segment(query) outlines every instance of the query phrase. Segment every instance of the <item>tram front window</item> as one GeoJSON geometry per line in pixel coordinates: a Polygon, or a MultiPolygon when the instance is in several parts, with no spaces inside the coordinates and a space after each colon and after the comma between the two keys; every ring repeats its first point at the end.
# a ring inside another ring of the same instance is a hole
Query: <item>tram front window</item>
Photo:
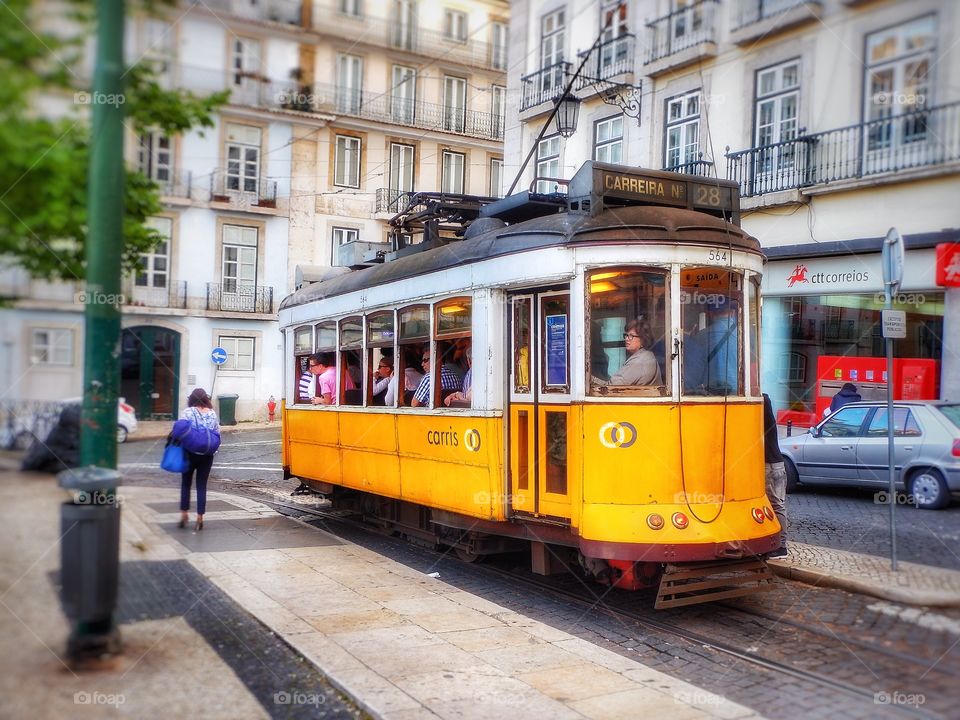
{"type": "Polygon", "coordinates": [[[681,310],[683,330],[683,392],[687,395],[717,396],[719,395],[743,395],[742,348],[742,335],[743,276],[737,273],[715,267],[685,268],[681,274],[681,310]]]}
{"type": "Polygon", "coordinates": [[[668,271],[607,268],[589,273],[587,280],[590,294],[589,353],[590,390],[592,395],[627,394],[660,396],[668,391],[670,367],[666,362],[667,332],[669,325],[667,316],[669,277],[668,271]]]}

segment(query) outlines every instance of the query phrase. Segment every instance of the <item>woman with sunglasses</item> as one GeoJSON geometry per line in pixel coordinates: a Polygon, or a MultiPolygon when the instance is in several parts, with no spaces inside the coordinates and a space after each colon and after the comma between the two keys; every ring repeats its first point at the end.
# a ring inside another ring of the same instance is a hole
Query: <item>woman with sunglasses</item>
{"type": "Polygon", "coordinates": [[[653,338],[649,323],[642,315],[629,321],[626,327],[624,335],[625,346],[628,356],[625,362],[610,379],[610,385],[658,385],[662,384],[660,369],[654,354],[649,348],[653,345],[653,338]]]}

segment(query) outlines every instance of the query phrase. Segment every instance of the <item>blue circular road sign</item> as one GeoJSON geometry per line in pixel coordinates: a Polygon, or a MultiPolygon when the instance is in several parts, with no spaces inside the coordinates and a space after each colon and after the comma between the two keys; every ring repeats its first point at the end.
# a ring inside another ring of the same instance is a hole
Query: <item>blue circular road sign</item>
{"type": "Polygon", "coordinates": [[[215,364],[220,365],[224,363],[227,359],[227,351],[221,347],[217,347],[213,349],[211,355],[211,359],[215,364]]]}

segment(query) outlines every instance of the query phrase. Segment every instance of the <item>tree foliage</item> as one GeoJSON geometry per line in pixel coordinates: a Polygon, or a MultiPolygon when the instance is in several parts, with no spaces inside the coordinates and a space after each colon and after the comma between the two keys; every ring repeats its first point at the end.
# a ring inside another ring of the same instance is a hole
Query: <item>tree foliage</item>
{"type": "MultiPolygon", "coordinates": [[[[0,255],[38,278],[74,280],[85,277],[84,249],[87,238],[87,191],[90,148],[90,106],[75,102],[76,92],[89,90],[90,79],[79,77],[84,45],[96,35],[91,0],[73,0],[66,6],[70,17],[60,18],[57,25],[68,25],[75,30],[68,38],[43,28],[46,23],[38,22],[39,4],[30,0],[5,0],[0,5],[0,141],[0,255]]],[[[124,103],[127,140],[149,129],[172,136],[196,128],[212,128],[214,112],[228,99],[229,90],[202,98],[182,90],[167,90],[158,83],[154,69],[146,61],[127,69],[124,79],[124,103]]],[[[141,254],[152,249],[163,239],[144,222],[161,210],[160,187],[134,168],[127,167],[124,192],[124,241],[122,263],[125,273],[139,268],[141,254]]]]}

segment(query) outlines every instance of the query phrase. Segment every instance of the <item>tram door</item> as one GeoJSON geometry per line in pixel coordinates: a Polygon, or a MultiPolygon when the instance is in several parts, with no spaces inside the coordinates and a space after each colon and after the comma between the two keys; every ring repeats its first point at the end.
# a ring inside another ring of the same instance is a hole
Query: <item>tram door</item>
{"type": "Polygon", "coordinates": [[[570,516],[567,463],[567,433],[570,405],[570,362],[569,289],[558,289],[512,294],[510,298],[509,414],[510,436],[510,504],[512,512],[568,521],[570,516]]]}

